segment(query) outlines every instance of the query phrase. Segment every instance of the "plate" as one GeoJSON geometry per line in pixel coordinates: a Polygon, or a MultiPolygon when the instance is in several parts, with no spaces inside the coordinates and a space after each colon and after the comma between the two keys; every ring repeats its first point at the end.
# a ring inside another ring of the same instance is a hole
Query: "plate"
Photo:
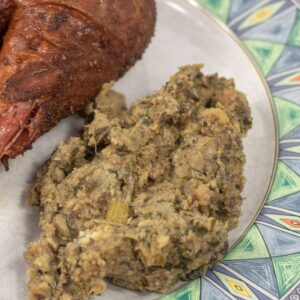
{"type": "MultiPolygon", "coordinates": [[[[300,154],[300,93],[297,87],[300,80],[299,68],[300,64],[300,17],[294,4],[288,1],[202,0],[197,2],[181,0],[157,0],[158,18],[156,33],[142,60],[117,83],[116,88],[127,96],[129,104],[134,100],[157,90],[180,65],[192,63],[205,63],[204,73],[218,73],[223,76],[235,78],[237,88],[247,94],[252,110],[254,125],[244,142],[247,161],[245,172],[247,179],[244,195],[246,199],[238,228],[230,233],[231,250],[222,263],[209,272],[204,278],[192,282],[162,299],[206,299],[278,299],[292,293],[297,296],[296,284],[299,280],[300,258],[300,205],[297,197],[300,190],[300,165],[297,160],[300,154]]],[[[38,237],[38,209],[25,206],[26,191],[38,167],[42,165],[61,140],[78,132],[82,122],[79,117],[74,116],[65,120],[35,143],[33,149],[11,163],[11,170],[7,173],[1,170],[0,193],[0,231],[1,237],[0,258],[0,277],[1,299],[7,300],[26,299],[26,265],[21,257],[28,243],[38,237]]],[[[158,294],[138,293],[110,285],[106,294],[95,299],[109,300],[126,299],[158,299],[158,294]]]]}

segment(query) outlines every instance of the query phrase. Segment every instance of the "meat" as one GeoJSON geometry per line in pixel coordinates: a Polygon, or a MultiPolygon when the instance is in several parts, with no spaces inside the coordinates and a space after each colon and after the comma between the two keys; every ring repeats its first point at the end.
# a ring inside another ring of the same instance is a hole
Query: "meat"
{"type": "Polygon", "coordinates": [[[13,12],[15,5],[14,1],[12,0],[0,0],[0,37],[4,33],[8,22],[13,12]]]}
{"type": "Polygon", "coordinates": [[[39,173],[29,197],[30,202],[41,206],[40,224],[43,232],[40,239],[30,245],[24,257],[30,265],[29,273],[29,299],[63,299],[82,300],[91,295],[104,293],[106,287],[105,278],[121,286],[133,289],[163,292],[168,290],[179,280],[193,279],[205,274],[208,269],[222,258],[227,249],[227,232],[237,226],[243,199],[241,194],[244,184],[243,167],[246,160],[242,150],[242,138],[251,126],[252,119],[245,95],[235,89],[233,81],[220,78],[216,75],[204,76],[199,65],[184,66],[160,91],[133,104],[130,110],[126,109],[124,97],[111,91],[103,90],[96,102],[91,122],[85,125],[82,135],[62,143],[39,173]]]}
{"type": "Polygon", "coordinates": [[[96,96],[104,83],[117,79],[125,73],[141,56],[149,42],[154,31],[156,13],[154,0],[19,0],[15,2],[6,0],[0,0],[0,31],[5,29],[8,23],[8,29],[5,34],[0,55],[0,160],[6,164],[9,158],[14,158],[30,147],[33,141],[49,130],[62,119],[79,110],[96,96]]]}

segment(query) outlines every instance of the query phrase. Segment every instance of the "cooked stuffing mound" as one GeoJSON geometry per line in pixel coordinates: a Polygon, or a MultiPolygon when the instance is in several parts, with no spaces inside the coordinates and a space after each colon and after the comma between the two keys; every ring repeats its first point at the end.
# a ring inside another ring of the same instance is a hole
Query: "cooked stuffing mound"
{"type": "Polygon", "coordinates": [[[202,65],[183,66],[156,94],[136,101],[128,111],[123,96],[111,90],[108,84],[97,99],[81,135],[60,144],[50,159],[40,171],[30,192],[29,201],[41,207],[41,217],[40,222],[43,232],[39,240],[29,245],[25,258],[30,265],[29,274],[29,289],[30,299],[85,299],[92,294],[102,294],[106,288],[105,279],[129,289],[166,292],[178,281],[192,279],[205,274],[210,267],[221,259],[228,249],[227,233],[237,225],[243,199],[241,193],[244,184],[243,169],[245,161],[241,139],[251,126],[252,119],[245,95],[235,89],[234,82],[214,75],[204,76],[201,71],[202,65]]]}

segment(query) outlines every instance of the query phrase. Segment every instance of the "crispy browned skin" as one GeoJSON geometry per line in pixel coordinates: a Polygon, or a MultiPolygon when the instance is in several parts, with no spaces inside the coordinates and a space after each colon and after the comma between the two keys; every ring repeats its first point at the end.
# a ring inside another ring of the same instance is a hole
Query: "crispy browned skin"
{"type": "MultiPolygon", "coordinates": [[[[50,129],[63,118],[79,110],[96,96],[104,83],[119,78],[140,58],[153,34],[155,21],[155,4],[153,0],[19,0],[16,5],[6,33],[0,55],[0,158],[4,163],[9,158],[13,158],[27,149],[35,139],[50,129]]],[[[7,14],[2,13],[0,8],[0,21],[5,23],[7,14]]],[[[0,1],[13,5],[13,1],[0,1]]]]}
{"type": "Polygon", "coordinates": [[[0,0],[0,36],[4,32],[7,24],[13,12],[14,8],[14,1],[12,0],[0,0]]]}

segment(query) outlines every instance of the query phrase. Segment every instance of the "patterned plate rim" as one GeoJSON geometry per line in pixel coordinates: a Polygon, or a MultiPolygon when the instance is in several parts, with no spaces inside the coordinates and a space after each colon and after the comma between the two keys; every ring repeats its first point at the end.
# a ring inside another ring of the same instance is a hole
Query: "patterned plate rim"
{"type": "Polygon", "coordinates": [[[300,153],[300,10],[300,0],[266,0],[238,1],[243,4],[252,3],[242,12],[243,18],[238,15],[227,24],[222,12],[227,8],[226,20],[229,15],[229,8],[233,7],[234,0],[184,0],[206,15],[219,25],[245,52],[256,69],[263,83],[272,107],[276,136],[276,152],[272,175],[264,200],[252,222],[232,247],[227,255],[220,264],[216,266],[203,278],[196,280],[160,299],[165,300],[261,299],[284,300],[300,300],[300,199],[300,153]],[[282,35],[286,36],[285,42],[277,42],[282,40],[282,35]],[[295,57],[299,58],[299,63],[295,62],[295,57]],[[213,9],[219,6],[219,11],[213,9]]]}
{"type": "Polygon", "coordinates": [[[279,124],[273,99],[270,89],[265,77],[262,72],[259,66],[253,57],[238,37],[234,33],[229,27],[212,14],[206,9],[198,4],[193,0],[182,0],[190,4],[194,7],[200,12],[204,14],[208,17],[222,29],[230,38],[234,40],[237,45],[241,48],[254,67],[264,87],[266,93],[268,97],[268,101],[271,107],[273,122],[275,133],[275,151],[273,165],[269,183],[268,184],[267,188],[262,200],[261,199],[261,204],[253,218],[243,233],[235,242],[230,248],[229,251],[238,243],[249,230],[265,205],[268,196],[272,187],[277,168],[277,164],[279,157],[279,124]]]}

